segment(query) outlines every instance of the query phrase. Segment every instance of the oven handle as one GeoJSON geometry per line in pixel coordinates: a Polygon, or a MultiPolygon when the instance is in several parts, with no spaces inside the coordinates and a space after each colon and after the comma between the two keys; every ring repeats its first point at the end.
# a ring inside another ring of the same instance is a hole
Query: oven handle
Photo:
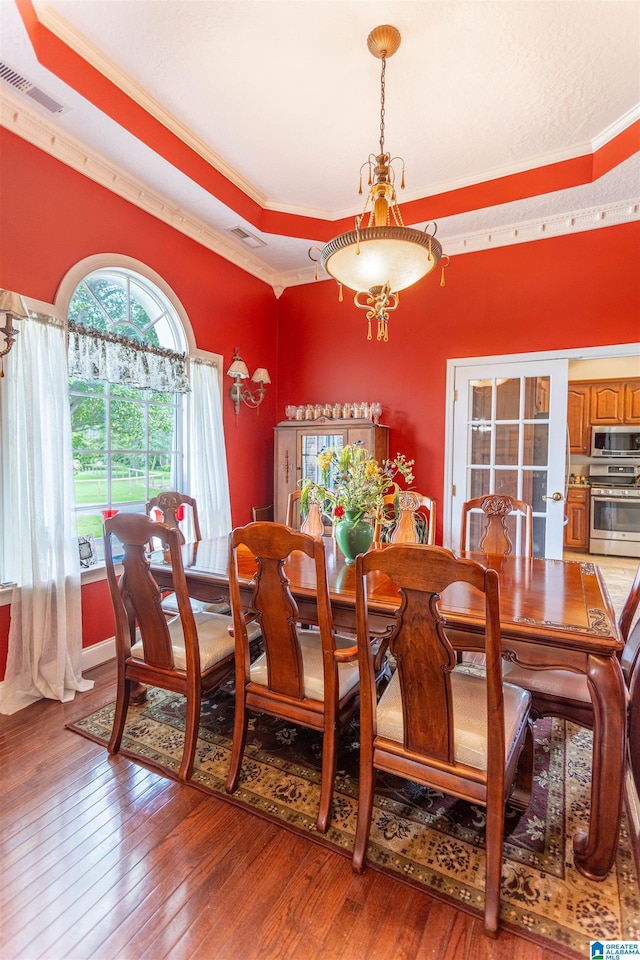
{"type": "Polygon", "coordinates": [[[625,503],[640,502],[640,498],[615,497],[601,496],[596,494],[592,494],[592,503],[596,501],[603,503],[625,503]]]}

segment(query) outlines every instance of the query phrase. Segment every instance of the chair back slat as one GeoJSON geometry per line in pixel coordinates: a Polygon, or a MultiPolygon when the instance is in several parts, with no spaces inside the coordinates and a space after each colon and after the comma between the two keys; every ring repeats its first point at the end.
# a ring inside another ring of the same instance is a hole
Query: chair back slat
{"type": "MultiPolygon", "coordinates": [[[[290,591],[285,566],[291,553],[298,551],[314,560],[319,622],[320,642],[331,651],[335,646],[326,578],[324,545],[322,540],[292,530],[285,525],[265,522],[255,522],[233,531],[231,537],[230,592],[234,618],[242,611],[237,566],[238,549],[245,548],[257,558],[257,566],[249,611],[259,622],[267,663],[268,689],[299,700],[304,699],[304,668],[297,627],[299,615],[297,605],[290,591]]],[[[243,630],[243,623],[238,619],[235,629],[243,630]]],[[[326,682],[332,685],[331,678],[327,675],[326,682]]],[[[333,674],[335,668],[332,664],[329,673],[333,674]]]]}
{"type": "Polygon", "coordinates": [[[494,555],[511,555],[514,549],[508,524],[516,519],[519,513],[524,519],[524,528],[521,544],[521,556],[532,556],[533,551],[532,532],[532,507],[523,501],[501,494],[490,494],[466,501],[462,506],[461,521],[461,534],[460,551],[473,550],[494,555]],[[469,543],[469,521],[476,511],[483,511],[483,525],[477,544],[469,543]]]}
{"type": "Polygon", "coordinates": [[[470,560],[459,560],[449,551],[437,546],[419,545],[394,545],[379,551],[372,551],[356,558],[356,606],[358,614],[358,635],[361,670],[370,673],[370,657],[362,640],[367,631],[366,618],[362,620],[361,611],[366,609],[366,577],[373,572],[385,574],[398,589],[401,599],[389,643],[389,650],[396,661],[402,700],[404,746],[413,757],[432,762],[454,764],[454,717],[451,689],[451,673],[456,664],[456,656],[446,632],[446,622],[438,607],[439,596],[450,584],[461,581],[485,594],[487,673],[487,694],[493,731],[488,743],[489,764],[498,778],[504,766],[504,739],[499,610],[497,574],[470,560]]]}
{"type": "Polygon", "coordinates": [[[394,543],[426,543],[431,545],[435,543],[436,518],[436,501],[415,491],[400,491],[396,494],[388,494],[384,496],[382,509],[378,510],[375,521],[374,542],[381,542],[384,525],[395,521],[388,541],[394,543]]]}
{"type": "Polygon", "coordinates": [[[157,538],[171,556],[172,574],[185,634],[185,646],[190,637],[198,655],[195,624],[188,600],[180,549],[181,543],[179,531],[140,514],[121,513],[105,521],[105,557],[108,579],[116,620],[116,643],[129,657],[131,646],[135,643],[137,628],[143,646],[145,663],[158,668],[173,670],[175,665],[167,620],[161,606],[162,594],[152,574],[146,553],[152,538],[157,538]],[[112,543],[115,536],[124,548],[123,571],[118,582],[115,572],[112,543]]]}

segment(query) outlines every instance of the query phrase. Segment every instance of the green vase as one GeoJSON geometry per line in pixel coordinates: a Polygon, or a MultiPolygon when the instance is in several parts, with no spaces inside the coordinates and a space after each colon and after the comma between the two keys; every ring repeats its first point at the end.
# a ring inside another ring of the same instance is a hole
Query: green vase
{"type": "Polygon", "coordinates": [[[374,533],[373,526],[365,519],[354,520],[352,516],[357,515],[357,511],[346,510],[344,519],[338,522],[335,527],[335,538],[348,563],[353,562],[358,554],[366,552],[372,544],[374,533]]]}

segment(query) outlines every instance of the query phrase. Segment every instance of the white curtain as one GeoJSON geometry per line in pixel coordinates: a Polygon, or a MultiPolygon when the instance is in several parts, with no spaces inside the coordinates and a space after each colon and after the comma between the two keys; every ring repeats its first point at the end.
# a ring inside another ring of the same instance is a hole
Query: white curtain
{"type": "Polygon", "coordinates": [[[217,368],[209,363],[191,359],[191,376],[192,390],[189,409],[189,464],[191,495],[196,499],[203,539],[227,535],[231,529],[231,515],[226,453],[224,438],[219,380],[217,368]]]}
{"type": "Polygon", "coordinates": [[[73,699],[75,692],[90,689],[94,684],[81,676],[81,649],[82,641],[79,556],[74,516],[71,431],[64,326],[50,318],[31,318],[20,323],[20,334],[5,361],[5,376],[0,382],[0,479],[2,490],[0,527],[3,577],[14,580],[6,673],[0,692],[0,712],[8,715],[43,697],[65,701],[73,699]]]}

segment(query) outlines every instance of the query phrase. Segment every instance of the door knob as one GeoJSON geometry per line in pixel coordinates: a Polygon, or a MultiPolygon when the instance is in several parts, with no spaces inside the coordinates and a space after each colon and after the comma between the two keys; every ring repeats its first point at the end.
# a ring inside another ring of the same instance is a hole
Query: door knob
{"type": "Polygon", "coordinates": [[[557,491],[549,496],[545,495],[542,497],[543,501],[551,500],[556,501],[560,501],[564,499],[563,494],[557,491]]]}

